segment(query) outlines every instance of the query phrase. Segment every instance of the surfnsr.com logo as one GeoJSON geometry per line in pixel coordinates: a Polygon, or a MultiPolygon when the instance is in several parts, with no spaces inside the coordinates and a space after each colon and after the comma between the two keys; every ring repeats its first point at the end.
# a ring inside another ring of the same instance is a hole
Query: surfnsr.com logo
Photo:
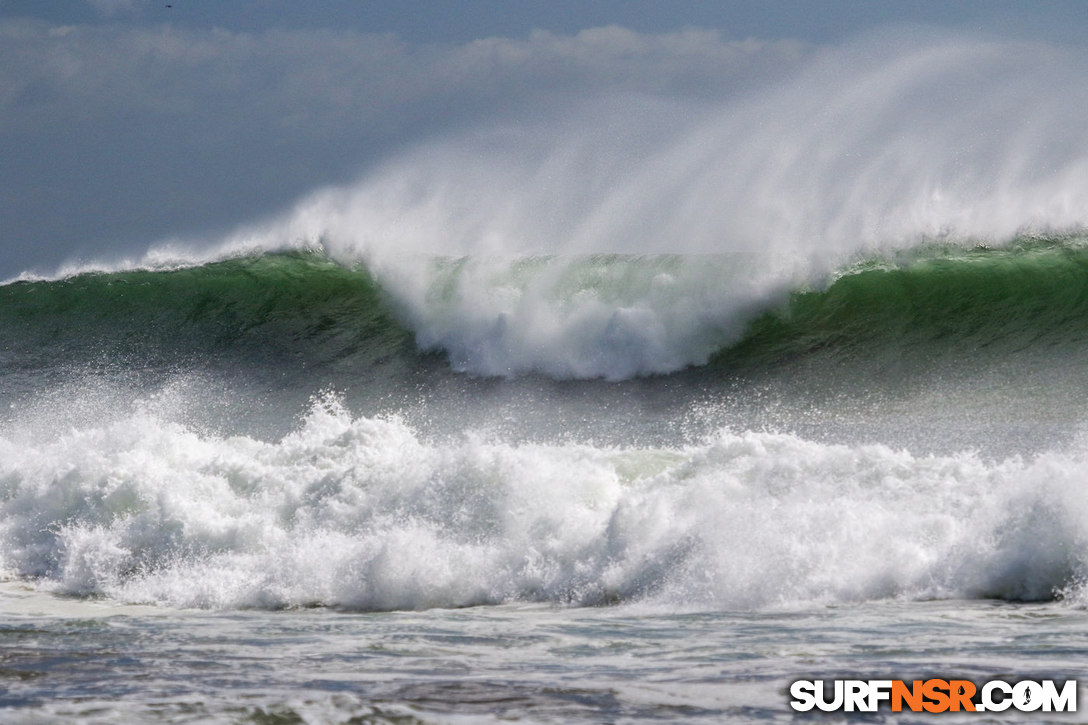
{"type": "Polygon", "coordinates": [[[791,706],[795,711],[807,712],[811,710],[857,712],[875,712],[884,705],[894,712],[906,711],[935,713],[948,712],[1000,712],[1012,709],[1023,712],[1077,712],[1077,680],[1066,680],[1060,686],[1053,680],[1007,682],[1000,680],[989,681],[979,687],[967,680],[927,679],[908,682],[899,680],[798,680],[790,686],[791,706]]]}

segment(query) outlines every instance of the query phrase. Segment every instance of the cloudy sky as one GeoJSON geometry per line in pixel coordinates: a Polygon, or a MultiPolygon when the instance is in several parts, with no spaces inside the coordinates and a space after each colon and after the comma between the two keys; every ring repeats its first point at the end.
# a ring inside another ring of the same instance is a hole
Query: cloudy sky
{"type": "MultiPolygon", "coordinates": [[[[992,185],[977,209],[1006,209],[1008,194],[1032,202],[1021,210],[1076,222],[1079,185],[1084,178],[1083,81],[1088,2],[764,0],[760,2],[631,0],[493,2],[223,0],[0,0],[0,279],[31,269],[47,273],[65,262],[138,252],[163,239],[215,239],[242,225],[283,212],[325,188],[351,189],[349,206],[378,215],[361,197],[427,206],[456,195],[459,210],[498,184],[506,189],[506,225],[489,231],[524,233],[546,208],[552,234],[612,237],[636,233],[604,215],[644,229],[630,209],[659,207],[656,218],[665,218],[679,195],[731,211],[758,207],[760,224],[777,217],[771,198],[809,208],[803,223],[865,225],[872,219],[850,207],[858,187],[841,187],[813,202],[813,187],[827,188],[843,175],[870,179],[877,166],[843,165],[847,158],[879,156],[882,169],[928,166],[927,210],[968,183],[992,185]],[[1002,147],[999,155],[981,150],[968,137],[1002,147]],[[801,182],[791,172],[802,165],[815,171],[801,182]],[[650,190],[660,178],[675,179],[665,192],[650,190]],[[744,183],[722,169],[744,168],[744,183]],[[752,197],[753,178],[761,180],[762,197],[752,197]],[[599,191],[604,179],[624,193],[599,191]],[[810,127],[828,109],[820,134],[810,127]],[[795,148],[787,165],[781,148],[795,148]]],[[[887,215],[892,201],[916,190],[888,184],[867,214],[887,215]]],[[[480,223],[443,213],[436,223],[479,235],[480,223]]],[[[710,239],[723,219],[707,219],[702,228],[683,231],[710,239]]]]}

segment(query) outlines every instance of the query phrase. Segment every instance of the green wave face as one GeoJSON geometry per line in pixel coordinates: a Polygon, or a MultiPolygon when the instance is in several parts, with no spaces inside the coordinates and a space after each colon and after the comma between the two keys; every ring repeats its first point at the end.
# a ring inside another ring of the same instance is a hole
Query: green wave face
{"type": "Polygon", "coordinates": [[[295,366],[347,365],[358,369],[381,364],[411,351],[411,337],[388,313],[379,288],[365,269],[348,269],[312,252],[242,258],[175,270],[146,270],[85,274],[57,281],[16,282],[0,288],[0,329],[4,339],[0,353],[3,369],[43,369],[56,366],[123,361],[127,365],[168,365],[182,367],[199,363],[241,361],[256,364],[295,366]]]}
{"type": "Polygon", "coordinates": [[[718,352],[715,366],[746,369],[784,364],[807,357],[880,365],[892,359],[931,364],[993,359],[1022,353],[1049,354],[1082,349],[1088,339],[1088,247],[1078,239],[1024,240],[1005,248],[932,246],[912,250],[896,256],[869,259],[842,271],[824,290],[794,290],[785,304],[764,311],[751,321],[742,340],[718,352]]]}

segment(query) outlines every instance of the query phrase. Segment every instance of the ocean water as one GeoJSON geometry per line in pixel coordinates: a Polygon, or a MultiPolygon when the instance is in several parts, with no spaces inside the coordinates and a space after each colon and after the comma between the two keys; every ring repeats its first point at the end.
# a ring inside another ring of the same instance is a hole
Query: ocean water
{"type": "MultiPolygon", "coordinates": [[[[384,613],[311,610],[211,612],[121,607],[95,602],[42,602],[35,595],[6,588],[3,599],[10,623],[3,630],[5,722],[274,722],[710,722],[842,721],[832,713],[800,718],[787,707],[789,683],[799,678],[865,675],[922,678],[952,672],[974,680],[1067,677],[1084,665],[1084,611],[1057,605],[968,600],[890,601],[758,611],[663,612],[632,607],[566,608],[535,604],[384,613]]],[[[947,714],[913,717],[914,722],[1041,721],[1040,713],[983,717],[947,714]]],[[[1075,715],[1050,713],[1045,720],[1077,722],[1075,715]]],[[[863,721],[893,720],[888,713],[853,717],[863,721]]]]}
{"type": "Polygon", "coordinates": [[[796,679],[1082,679],[1088,646],[1088,429],[1088,238],[1075,230],[990,241],[941,237],[814,262],[772,250],[708,254],[356,254],[331,239],[17,279],[0,286],[0,718],[5,722],[704,722],[793,720],[788,687],[796,679]]]}

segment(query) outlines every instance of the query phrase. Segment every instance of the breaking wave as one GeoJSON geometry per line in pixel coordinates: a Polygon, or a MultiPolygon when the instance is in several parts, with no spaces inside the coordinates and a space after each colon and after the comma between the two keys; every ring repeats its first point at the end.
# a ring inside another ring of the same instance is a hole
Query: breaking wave
{"type": "Polygon", "coordinates": [[[278,441],[208,435],[145,414],[69,432],[29,445],[0,437],[0,566],[7,575],[33,579],[55,592],[185,607],[270,608],[320,605],[363,610],[410,609],[524,601],[585,605],[640,601],[676,607],[748,608],[893,597],[993,597],[1014,600],[1081,598],[1088,567],[1088,501],[1082,483],[1088,460],[1083,449],[989,463],[971,454],[919,457],[881,445],[855,446],[819,444],[786,434],[720,431],[698,445],[660,448],[601,447],[588,444],[516,445],[469,435],[450,441],[429,441],[397,418],[354,417],[331,395],[317,400],[296,430],[278,441]]]}
{"type": "Polygon", "coordinates": [[[1081,349],[1088,338],[1088,250],[1081,236],[1023,238],[1003,247],[934,244],[860,260],[823,279],[788,286],[779,275],[764,275],[758,255],[602,255],[579,257],[478,258],[404,257],[393,267],[343,266],[318,251],[254,255],[185,268],[88,273],[53,281],[18,281],[0,287],[0,361],[6,371],[32,370],[109,359],[144,365],[201,366],[215,360],[312,370],[333,369],[364,378],[387,366],[406,367],[437,351],[453,370],[483,376],[542,375],[558,379],[601,378],[612,380],[671,373],[712,362],[718,370],[749,372],[811,355],[864,361],[894,358],[941,360],[1081,349]]]}

